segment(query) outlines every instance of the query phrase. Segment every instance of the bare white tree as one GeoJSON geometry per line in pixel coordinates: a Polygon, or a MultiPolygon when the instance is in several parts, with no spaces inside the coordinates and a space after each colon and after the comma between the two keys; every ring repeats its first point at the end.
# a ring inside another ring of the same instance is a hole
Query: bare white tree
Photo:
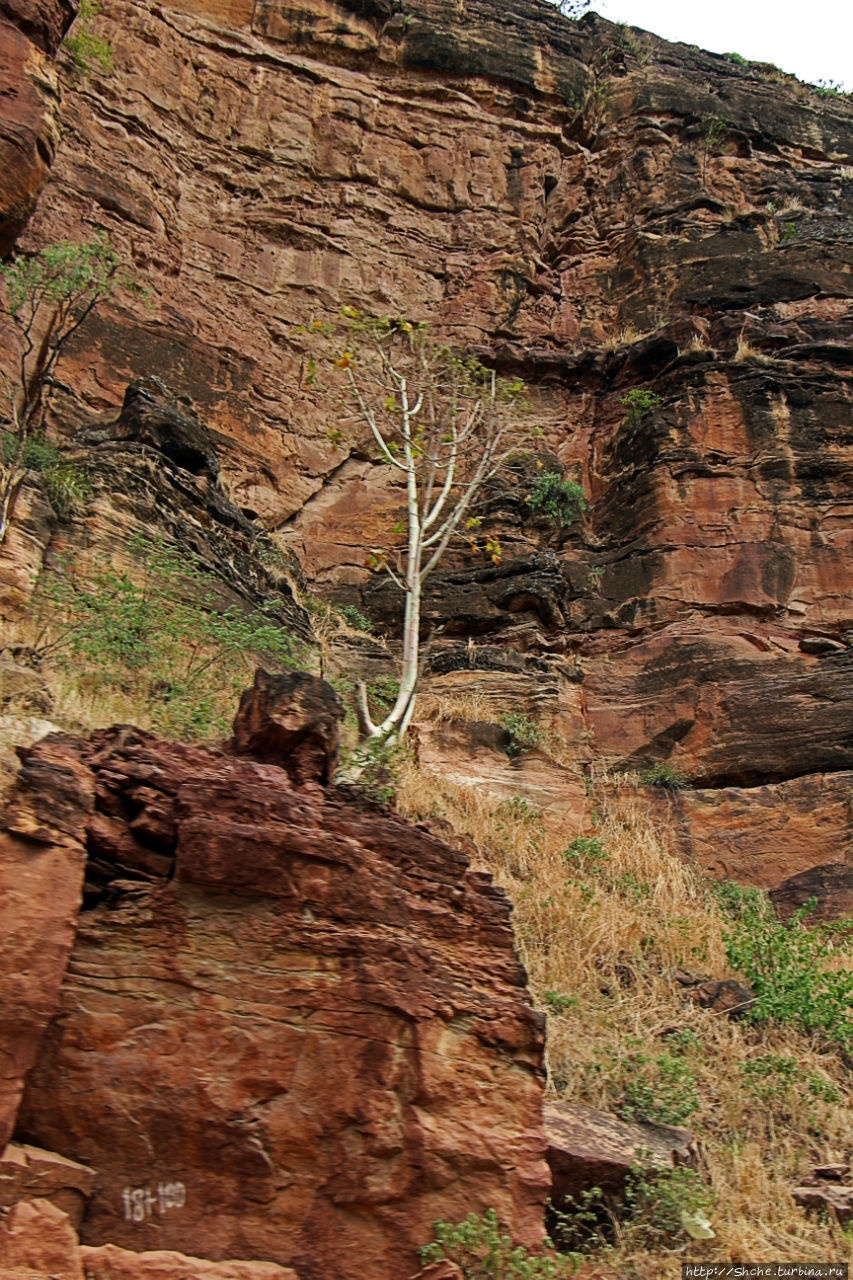
{"type": "MultiPolygon", "coordinates": [[[[346,340],[333,359],[356,420],[378,452],[378,459],[397,472],[405,490],[405,517],[395,531],[403,536],[403,544],[393,550],[374,548],[369,557],[370,567],[387,573],[405,597],[399,692],[387,715],[377,724],[369,713],[365,685],[358,685],[358,721],[363,739],[402,738],[411,720],[420,673],[421,612],[424,587],[456,536],[465,535],[473,548],[479,548],[479,520],[473,513],[485,486],[509,461],[522,442],[527,390],[522,380],[501,378],[474,358],[462,355],[430,340],[425,328],[404,321],[371,319],[345,307],[342,324],[312,326],[326,338],[346,340]]],[[[497,563],[501,552],[495,538],[486,538],[482,549],[497,563]]]]}

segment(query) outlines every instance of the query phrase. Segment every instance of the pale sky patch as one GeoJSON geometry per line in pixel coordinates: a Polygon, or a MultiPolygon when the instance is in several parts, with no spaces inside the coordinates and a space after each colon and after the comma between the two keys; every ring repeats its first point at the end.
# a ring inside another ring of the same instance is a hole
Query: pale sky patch
{"type": "Polygon", "coordinates": [[[735,52],[752,61],[769,62],[807,82],[829,81],[842,83],[847,90],[853,90],[853,0],[810,0],[796,5],[787,0],[772,3],[767,0],[692,0],[594,0],[593,9],[606,19],[644,28],[672,42],[686,42],[716,53],[735,52]]]}

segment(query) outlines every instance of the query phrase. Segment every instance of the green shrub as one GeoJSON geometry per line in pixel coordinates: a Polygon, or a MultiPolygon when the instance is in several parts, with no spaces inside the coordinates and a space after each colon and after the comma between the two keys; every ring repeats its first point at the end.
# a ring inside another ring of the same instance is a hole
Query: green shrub
{"type": "Polygon", "coordinates": [[[603,862],[607,861],[609,856],[600,838],[592,836],[579,836],[574,838],[564,851],[562,856],[569,867],[588,872],[598,869],[603,862]]]}
{"type": "Polygon", "coordinates": [[[344,605],[338,607],[338,612],[353,629],[363,632],[368,633],[372,632],[373,628],[372,624],[368,618],[363,614],[353,605],[344,605]]]}
{"type": "Polygon", "coordinates": [[[626,1066],[630,1071],[625,1081],[623,1099],[618,1109],[619,1116],[626,1121],[649,1121],[657,1123],[678,1125],[696,1112],[700,1105],[694,1074],[682,1055],[664,1052],[653,1057],[637,1053],[627,1060],[626,1066]]]}
{"type": "Polygon", "coordinates": [[[397,740],[396,735],[391,734],[387,737],[372,737],[365,742],[341,753],[341,766],[336,780],[352,786],[365,798],[380,804],[392,804],[396,797],[402,767],[409,758],[409,750],[397,740]]]}
{"type": "MultiPolygon", "coordinates": [[[[821,968],[822,963],[839,951],[839,932],[821,925],[811,928],[805,922],[817,906],[813,898],[786,921],[778,921],[765,894],[743,907],[731,931],[724,934],[729,963],[744,975],[755,990],[757,998],[748,1015],[754,1020],[772,1020],[793,1025],[807,1033],[815,1033],[849,1051],[853,1044],[853,971],[821,968]]],[[[842,936],[840,948],[846,950],[842,936]]]]}
{"type": "Polygon", "coordinates": [[[638,1164],[633,1166],[626,1183],[624,1200],[625,1216],[636,1240],[650,1248],[682,1242],[689,1236],[695,1239],[713,1235],[706,1217],[713,1203],[712,1196],[698,1172],[689,1168],[675,1168],[649,1169],[638,1164]]]}
{"type": "Polygon", "coordinates": [[[708,886],[711,896],[717,903],[725,915],[734,920],[740,920],[746,907],[758,907],[764,900],[764,896],[761,890],[753,886],[744,886],[732,881],[710,881],[708,886]]]}
{"type": "Polygon", "coordinates": [[[546,1217],[550,1236],[561,1254],[566,1255],[574,1263],[581,1264],[588,1256],[590,1251],[607,1246],[613,1239],[614,1217],[600,1187],[592,1187],[580,1191],[577,1196],[566,1195],[562,1199],[562,1206],[559,1210],[549,1202],[546,1217]]]}
{"type": "Polygon", "coordinates": [[[388,710],[396,701],[399,694],[399,681],[391,675],[379,678],[367,685],[367,690],[371,703],[374,703],[384,710],[388,710]]]}
{"type": "Polygon", "coordinates": [[[194,739],[226,730],[233,714],[235,699],[258,662],[274,671],[295,666],[302,646],[270,616],[272,604],[253,611],[221,604],[222,586],[186,551],[140,537],[131,540],[130,549],[139,566],[138,578],[103,563],[84,580],[68,557],[41,582],[37,607],[54,636],[43,647],[43,653],[59,658],[77,678],[98,689],[111,688],[139,697],[157,731],[194,739]]]}
{"type": "Polygon", "coordinates": [[[750,61],[743,56],[736,52],[728,52],[722,55],[729,62],[738,66],[748,66],[750,61]]]}
{"type": "Polygon", "coordinates": [[[827,79],[822,79],[812,86],[813,90],[818,97],[825,99],[835,97],[840,95],[844,96],[844,86],[842,82],[835,81],[827,79]]]}
{"type": "Polygon", "coordinates": [[[700,1108],[694,1073],[687,1055],[697,1048],[689,1042],[670,1041],[668,1048],[657,1054],[648,1053],[640,1037],[624,1037],[619,1043],[602,1046],[594,1050],[593,1059],[585,1068],[587,1087],[598,1094],[603,1083],[609,1098],[609,1106],[624,1120],[671,1124],[680,1124],[700,1108]]]}
{"type": "Polygon", "coordinates": [[[112,48],[107,39],[99,35],[92,29],[91,22],[93,17],[100,12],[100,6],[93,0],[80,0],[78,11],[70,31],[63,41],[61,46],[70,54],[76,73],[84,75],[97,68],[104,72],[109,72],[113,69],[112,48]]]}
{"type": "Polygon", "coordinates": [[[541,512],[556,529],[568,528],[587,507],[583,487],[569,478],[563,479],[558,472],[545,472],[534,479],[527,501],[531,509],[541,512]]]}
{"type": "MultiPolygon", "coordinates": [[[[73,463],[63,461],[58,446],[38,435],[25,439],[20,465],[39,474],[52,507],[60,520],[66,520],[82,511],[92,494],[91,482],[82,469],[73,463]]],[[[13,463],[19,440],[13,433],[4,433],[0,445],[0,455],[5,466],[13,463]]]]}
{"type": "Polygon", "coordinates": [[[529,717],[521,713],[505,713],[500,720],[500,724],[506,736],[506,754],[512,757],[519,755],[526,749],[535,748],[541,742],[542,732],[536,723],[529,717]]]}
{"type": "Polygon", "coordinates": [[[639,388],[633,388],[624,396],[620,398],[619,403],[628,409],[626,423],[633,427],[638,427],[648,416],[655,407],[661,404],[661,397],[647,389],[639,388]]]}
{"type": "Polygon", "coordinates": [[[683,774],[674,765],[666,761],[660,761],[640,772],[640,780],[646,785],[669,790],[677,790],[682,789],[687,785],[683,774]]]}
{"type": "Polygon", "coordinates": [[[546,1280],[571,1274],[571,1262],[551,1252],[550,1243],[546,1244],[546,1252],[534,1255],[514,1243],[511,1236],[502,1232],[494,1209],[489,1209],[481,1216],[472,1213],[464,1221],[454,1225],[443,1221],[434,1222],[434,1241],[418,1249],[422,1265],[447,1260],[459,1266],[466,1280],[546,1280]]]}
{"type": "Polygon", "coordinates": [[[549,989],[542,992],[542,999],[549,1013],[556,1015],[560,1015],[577,1006],[579,1002],[577,997],[568,995],[559,991],[549,989]]]}

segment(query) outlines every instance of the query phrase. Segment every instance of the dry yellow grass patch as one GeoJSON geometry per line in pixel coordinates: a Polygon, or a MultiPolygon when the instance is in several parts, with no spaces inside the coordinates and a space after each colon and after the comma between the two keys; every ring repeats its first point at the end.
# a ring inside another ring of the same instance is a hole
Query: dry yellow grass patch
{"type": "Polygon", "coordinates": [[[679,1274],[681,1261],[844,1261],[851,1258],[851,1240],[835,1224],[805,1215],[792,1201],[791,1191],[814,1164],[849,1159],[853,1112],[849,1075],[839,1056],[791,1027],[736,1021],[693,1004],[672,975],[676,967],[719,978],[728,977],[724,933],[732,925],[702,879],[677,856],[671,834],[668,795],[638,785],[636,779],[610,778],[597,783],[590,801],[594,816],[591,832],[579,843],[575,825],[557,831],[521,801],[497,802],[481,790],[452,784],[409,766],[398,804],[410,817],[440,816],[476,847],[476,866],[490,871],[511,897],[518,945],[537,1004],[547,1012],[549,1086],[563,1097],[639,1118],[645,1101],[656,1119],[691,1127],[702,1143],[714,1238],[697,1242],[657,1237],[647,1223],[621,1226],[606,1258],[607,1264],[643,1280],[679,1274]]]}

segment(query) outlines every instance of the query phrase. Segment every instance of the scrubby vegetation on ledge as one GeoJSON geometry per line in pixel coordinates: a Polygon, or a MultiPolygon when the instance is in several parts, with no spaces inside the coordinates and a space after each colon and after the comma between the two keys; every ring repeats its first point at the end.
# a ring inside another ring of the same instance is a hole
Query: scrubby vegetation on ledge
{"type": "Polygon", "coordinates": [[[550,1087],[560,1098],[588,1103],[628,1119],[686,1126],[699,1138],[703,1155],[701,1175],[677,1170],[660,1181],[638,1174],[617,1219],[597,1211],[594,1197],[576,1206],[575,1221],[568,1224],[571,1248],[617,1272],[644,1278],[676,1273],[683,1259],[713,1261],[756,1259],[827,1261],[851,1257],[851,1238],[835,1221],[807,1214],[793,1202],[792,1189],[815,1164],[847,1163],[853,1107],[847,1048],[829,1028],[806,1030],[803,1022],[816,963],[828,970],[827,988],[839,990],[838,1023],[847,1015],[846,980],[837,973],[853,966],[853,944],[846,929],[813,934],[804,918],[787,926],[775,921],[761,894],[706,881],[685,864],[673,847],[667,792],[652,791],[636,777],[601,775],[592,782],[593,823],[589,833],[545,816],[520,797],[499,802],[479,788],[455,785],[409,764],[397,803],[410,817],[445,821],[476,850],[475,861],[505,887],[513,902],[517,940],[538,1003],[547,1015],[550,1087]],[[788,981],[787,1017],[769,999],[738,1019],[693,1003],[675,975],[759,976],[747,953],[767,972],[772,947],[780,986],[788,981]],[[699,1207],[712,1223],[713,1238],[692,1241],[684,1225],[699,1207]],[[731,967],[726,951],[739,957],[741,972],[731,967]],[[763,935],[755,935],[755,916],[762,920],[763,935]]]}

